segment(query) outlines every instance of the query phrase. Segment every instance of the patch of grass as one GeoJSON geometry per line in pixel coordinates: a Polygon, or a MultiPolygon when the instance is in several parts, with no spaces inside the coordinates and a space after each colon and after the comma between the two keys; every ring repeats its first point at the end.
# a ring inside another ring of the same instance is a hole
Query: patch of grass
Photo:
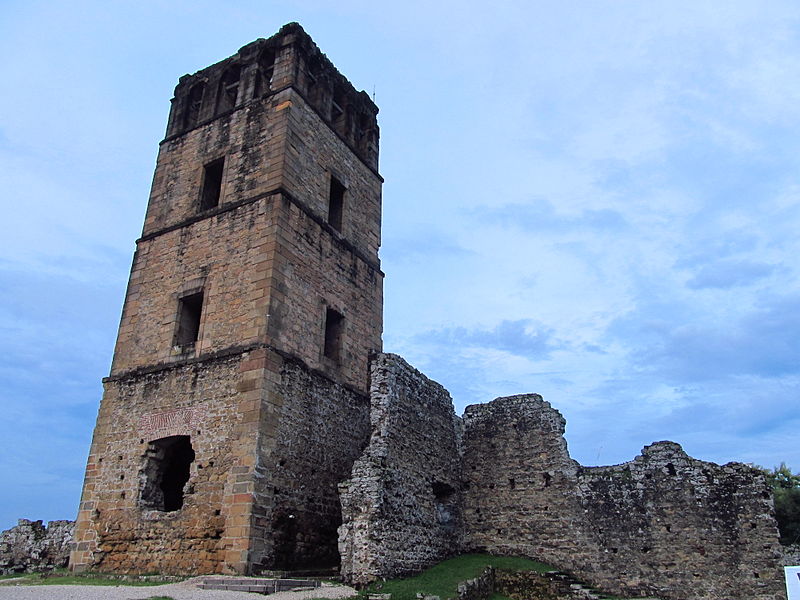
{"type": "Polygon", "coordinates": [[[20,573],[16,574],[0,575],[0,582],[4,581],[5,580],[16,579],[25,578],[29,576],[29,574],[23,573],[20,573]]]}
{"type": "MultiPolygon", "coordinates": [[[[477,577],[488,566],[512,570],[533,570],[541,573],[553,570],[550,566],[524,558],[514,557],[503,557],[479,554],[461,556],[444,561],[418,575],[409,578],[392,580],[370,584],[362,594],[371,593],[392,593],[392,600],[416,600],[416,594],[435,595],[443,599],[456,597],[457,587],[460,582],[477,577]]],[[[502,596],[497,595],[496,600],[501,600],[502,596]]]]}
{"type": "Polygon", "coordinates": [[[30,573],[4,576],[0,576],[0,582],[5,579],[15,579],[15,581],[9,581],[8,585],[83,585],[106,586],[155,586],[170,583],[181,578],[169,578],[168,582],[161,577],[148,578],[143,576],[134,576],[114,575],[98,573],[70,573],[66,570],[57,570],[49,573],[30,573]]]}

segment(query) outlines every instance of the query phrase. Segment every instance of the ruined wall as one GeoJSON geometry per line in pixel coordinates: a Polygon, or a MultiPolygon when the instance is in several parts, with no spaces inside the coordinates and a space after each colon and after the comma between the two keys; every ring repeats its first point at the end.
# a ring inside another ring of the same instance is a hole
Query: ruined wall
{"type": "Polygon", "coordinates": [[[782,547],[782,553],[781,565],[786,566],[796,566],[800,565],[800,544],[795,544],[782,547]]]}
{"type": "Polygon", "coordinates": [[[252,570],[256,572],[262,568],[307,569],[338,567],[337,532],[342,516],[337,487],[338,483],[349,477],[353,464],[365,446],[369,436],[369,400],[366,394],[331,379],[323,373],[309,369],[297,360],[290,357],[280,357],[280,368],[277,387],[265,397],[260,430],[254,506],[256,530],[251,554],[252,570]]]}
{"type": "Polygon", "coordinates": [[[417,371],[396,355],[379,354],[372,364],[370,394],[372,431],[369,444],[354,466],[350,480],[339,486],[344,522],[338,533],[342,575],[347,580],[361,585],[378,577],[393,577],[421,570],[460,551],[462,522],[459,455],[460,424],[453,411],[452,402],[446,390],[417,371]]]}
{"type": "Polygon", "coordinates": [[[634,461],[611,467],[583,468],[569,458],[563,438],[564,419],[537,395],[501,398],[488,404],[468,407],[465,414],[464,471],[469,488],[465,495],[466,544],[469,549],[528,556],[575,574],[595,586],[622,595],[653,595],[674,600],[715,599],[765,600],[783,598],[782,579],[777,567],[780,555],[770,493],[762,475],[755,469],[736,463],[720,466],[689,458],[676,443],[662,442],[648,447],[634,461]]]}
{"type": "Polygon", "coordinates": [[[0,575],[25,572],[44,571],[66,567],[75,523],[71,521],[50,521],[45,527],[41,521],[32,521],[20,518],[16,527],[0,532],[0,575]]]}
{"type": "Polygon", "coordinates": [[[772,508],[772,495],[760,471],[739,463],[730,463],[723,466],[692,459],[676,443],[660,442],[649,446],[633,461],[616,466],[581,469],[578,480],[578,495],[598,557],[587,566],[593,569],[592,580],[607,588],[617,582],[628,593],[657,593],[668,598],[773,598],[783,587],[777,567],[780,554],[772,508]]]}
{"type": "Polygon", "coordinates": [[[582,561],[578,558],[584,550],[579,529],[581,513],[575,493],[578,464],[569,457],[563,436],[565,424],[564,418],[537,394],[501,398],[487,404],[467,406],[464,416],[464,476],[468,486],[465,496],[466,541],[470,550],[537,557],[546,562],[548,556],[564,557],[567,562],[559,565],[563,568],[576,568],[582,561]]]}
{"type": "Polygon", "coordinates": [[[107,380],[89,457],[71,561],[72,568],[122,572],[158,572],[176,574],[220,572],[226,565],[243,571],[249,536],[249,498],[245,495],[254,467],[259,403],[253,400],[253,361],[264,350],[253,350],[178,366],[107,380]],[[173,436],[187,436],[195,455],[189,469],[189,479],[183,487],[183,508],[171,511],[153,509],[142,502],[151,441],[173,436]]]}

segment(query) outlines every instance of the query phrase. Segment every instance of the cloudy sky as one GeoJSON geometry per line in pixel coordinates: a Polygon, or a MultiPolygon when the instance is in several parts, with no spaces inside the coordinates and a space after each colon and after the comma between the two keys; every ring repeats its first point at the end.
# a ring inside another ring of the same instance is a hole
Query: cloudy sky
{"type": "Polygon", "coordinates": [[[0,196],[4,209],[0,228],[0,530],[19,518],[74,518],[103,377],[107,375],[134,243],[140,233],[158,144],[163,136],[171,94],[178,77],[223,59],[251,40],[272,35],[286,22],[298,20],[354,85],[374,95],[381,110],[381,171],[384,177],[385,350],[398,353],[450,389],[460,414],[465,406],[514,393],[539,392],[566,416],[569,450],[582,464],[613,464],[634,458],[645,444],[664,439],[679,441],[692,456],[721,463],[735,460],[800,469],[800,351],[800,5],[796,2],[681,1],[444,1],[192,1],[4,0],[0,5],[0,196]]]}

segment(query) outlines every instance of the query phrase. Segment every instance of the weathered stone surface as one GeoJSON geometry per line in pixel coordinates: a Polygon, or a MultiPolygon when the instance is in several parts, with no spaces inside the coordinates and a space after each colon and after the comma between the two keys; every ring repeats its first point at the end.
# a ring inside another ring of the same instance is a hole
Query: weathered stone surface
{"type": "Polygon", "coordinates": [[[74,522],[65,520],[51,521],[45,527],[42,521],[32,521],[20,518],[16,527],[0,532],[0,575],[23,572],[46,571],[67,566],[69,556],[69,550],[73,535],[74,522]]]}
{"type": "Polygon", "coordinates": [[[495,583],[493,591],[514,600],[568,600],[597,598],[598,595],[579,584],[574,583],[572,579],[561,573],[555,572],[542,574],[532,571],[513,571],[497,569],[495,573],[495,583]]]}
{"type": "Polygon", "coordinates": [[[361,585],[378,577],[392,577],[418,571],[458,552],[461,546],[462,520],[459,448],[460,424],[454,413],[451,399],[446,390],[417,371],[396,355],[380,354],[373,361],[371,376],[371,420],[372,432],[368,447],[354,465],[350,480],[339,486],[342,504],[343,524],[339,531],[339,548],[342,560],[342,575],[347,580],[361,585]]]}
{"type": "Polygon", "coordinates": [[[786,566],[796,566],[800,565],[800,544],[795,544],[788,546],[784,546],[782,549],[783,555],[781,561],[781,565],[786,566]]]}
{"type": "Polygon", "coordinates": [[[369,438],[369,400],[367,395],[332,381],[323,374],[309,369],[296,361],[285,361],[281,371],[281,384],[262,420],[258,463],[256,468],[255,509],[256,516],[252,554],[254,569],[271,568],[285,569],[338,567],[337,529],[341,523],[341,508],[336,484],[348,478],[353,465],[369,438]],[[274,426],[278,436],[273,440],[268,433],[274,426]]]}
{"type": "Polygon", "coordinates": [[[491,597],[495,590],[495,569],[490,567],[486,569],[476,578],[460,582],[457,588],[457,594],[458,600],[487,600],[491,597]]]}
{"type": "Polygon", "coordinates": [[[528,556],[566,570],[597,587],[625,595],[652,595],[679,600],[728,598],[746,600],[783,598],[782,577],[777,567],[781,555],[773,513],[771,493],[760,471],[736,462],[721,466],[690,458],[676,443],[662,442],[646,447],[641,455],[631,462],[611,467],[582,468],[569,457],[563,437],[564,419],[537,395],[502,398],[485,405],[469,406],[465,414],[464,471],[469,488],[465,495],[466,544],[473,550],[528,556]]]}
{"type": "Polygon", "coordinates": [[[336,485],[347,477],[368,436],[368,373],[370,356],[382,348],[382,276],[379,258],[382,180],[377,171],[378,144],[377,107],[348,83],[297,24],[289,24],[274,36],[242,47],[237,54],[181,80],[175,90],[166,137],[161,144],[142,235],[137,243],[110,376],[105,386],[87,466],[71,561],[74,570],[93,568],[119,572],[210,573],[254,573],[266,568],[327,567],[338,563],[336,529],[342,521],[336,485]]]}

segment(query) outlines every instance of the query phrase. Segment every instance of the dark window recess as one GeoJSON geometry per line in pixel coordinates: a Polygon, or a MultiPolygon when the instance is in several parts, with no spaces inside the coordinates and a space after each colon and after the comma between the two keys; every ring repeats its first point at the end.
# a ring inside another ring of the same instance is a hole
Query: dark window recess
{"type": "Polygon", "coordinates": [[[331,108],[331,121],[336,129],[340,131],[344,128],[345,114],[344,108],[345,104],[345,93],[343,88],[339,85],[334,86],[331,108]]]}
{"type": "Polygon", "coordinates": [[[140,503],[141,508],[147,510],[157,510],[167,512],[176,511],[182,508],[184,503],[184,488],[189,479],[191,463],[195,460],[195,453],[191,445],[189,436],[171,436],[150,442],[145,453],[145,463],[140,475],[141,486],[140,503]]]}
{"type": "Polygon", "coordinates": [[[193,349],[198,338],[203,302],[203,291],[199,292],[179,298],[178,321],[174,344],[175,346],[179,346],[184,352],[193,349]]]}
{"type": "Polygon", "coordinates": [[[324,356],[336,362],[340,361],[342,338],[344,317],[339,313],[331,308],[327,308],[325,322],[324,356]]]}
{"type": "Polygon", "coordinates": [[[183,129],[189,129],[198,124],[205,88],[205,83],[198,83],[190,89],[186,102],[183,125],[183,129]]]}
{"type": "Polygon", "coordinates": [[[256,82],[256,96],[259,96],[272,90],[272,80],[274,75],[275,59],[275,50],[267,48],[263,51],[258,61],[258,68],[256,82]]]}
{"type": "Polygon", "coordinates": [[[217,114],[233,109],[236,105],[238,95],[240,75],[240,68],[236,66],[228,69],[223,75],[220,81],[219,92],[217,102],[217,114]]]}
{"type": "Polygon", "coordinates": [[[370,115],[365,112],[360,113],[358,123],[357,142],[361,148],[365,148],[369,139],[369,133],[371,129],[371,122],[370,115]]]}
{"type": "Polygon", "coordinates": [[[201,210],[207,210],[218,206],[220,199],[224,165],[224,157],[208,164],[204,167],[203,182],[200,204],[201,210]]]}
{"type": "Polygon", "coordinates": [[[328,216],[328,223],[338,231],[342,230],[342,224],[344,203],[344,199],[346,188],[337,178],[331,175],[330,180],[328,216]]]}
{"type": "Polygon", "coordinates": [[[447,530],[455,530],[457,523],[457,496],[453,487],[443,482],[434,481],[432,484],[432,490],[434,497],[434,504],[437,523],[447,530]]]}

